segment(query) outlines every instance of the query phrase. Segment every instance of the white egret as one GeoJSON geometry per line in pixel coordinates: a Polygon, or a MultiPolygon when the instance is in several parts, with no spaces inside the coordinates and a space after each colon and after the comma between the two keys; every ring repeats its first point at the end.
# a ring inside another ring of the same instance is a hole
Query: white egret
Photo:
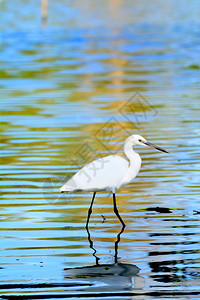
{"type": "Polygon", "coordinates": [[[86,226],[88,228],[89,219],[92,212],[92,206],[95,198],[96,192],[103,191],[111,191],[113,194],[113,199],[114,211],[121,223],[124,229],[125,225],[117,209],[115,193],[118,189],[127,184],[134,179],[137,175],[140,169],[141,165],[141,159],[138,153],[133,150],[133,146],[142,146],[151,147],[163,152],[170,153],[162,148],[147,141],[146,139],[139,135],[132,135],[125,140],[124,145],[124,152],[126,156],[130,162],[123,158],[117,155],[111,155],[101,158],[95,160],[91,162],[85,166],[80,170],[60,188],[60,192],[93,192],[93,195],[90,207],[88,211],[88,216],[86,226]]]}

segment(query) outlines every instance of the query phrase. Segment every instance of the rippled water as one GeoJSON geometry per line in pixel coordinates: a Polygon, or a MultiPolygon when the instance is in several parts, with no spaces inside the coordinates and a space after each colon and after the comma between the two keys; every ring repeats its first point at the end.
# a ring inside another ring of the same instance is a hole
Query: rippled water
{"type": "Polygon", "coordinates": [[[1,1],[1,44],[0,67],[1,119],[1,199],[0,204],[1,226],[1,269],[0,284],[2,299],[20,296],[30,299],[85,296],[112,299],[120,295],[129,299],[179,298],[184,299],[195,299],[200,294],[199,233],[199,141],[199,77],[200,69],[199,12],[196,1],[169,2],[161,4],[157,1],[107,1],[93,2],[49,1],[49,21],[42,26],[40,19],[40,1],[19,1],[1,1]],[[82,166],[96,157],[113,153],[123,154],[123,141],[129,134],[140,133],[150,141],[156,143],[170,151],[170,156],[147,148],[137,149],[143,160],[141,171],[134,181],[118,191],[117,196],[118,209],[127,226],[122,233],[120,224],[113,211],[112,197],[106,193],[97,193],[88,233],[85,225],[92,194],[60,194],[59,186],[82,166]]]}

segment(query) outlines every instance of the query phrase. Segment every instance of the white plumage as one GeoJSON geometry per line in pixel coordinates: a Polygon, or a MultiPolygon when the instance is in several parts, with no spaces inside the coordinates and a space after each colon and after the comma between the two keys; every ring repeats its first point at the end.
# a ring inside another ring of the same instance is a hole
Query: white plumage
{"type": "Polygon", "coordinates": [[[112,155],[97,159],[91,162],[78,171],[75,175],[64,184],[60,189],[61,192],[77,192],[79,191],[94,192],[92,202],[88,213],[88,217],[86,227],[88,226],[89,219],[92,211],[92,207],[96,192],[103,191],[110,191],[113,193],[114,209],[115,212],[123,226],[125,225],[121,218],[119,214],[116,206],[115,191],[128,183],[137,176],[141,166],[141,159],[138,153],[133,150],[133,146],[138,145],[143,146],[152,147],[158,150],[168,153],[167,151],[162,148],[148,142],[142,136],[138,135],[132,135],[125,140],[124,145],[124,151],[126,156],[129,160],[129,162],[125,159],[121,157],[116,155],[112,155]]]}
{"type": "Polygon", "coordinates": [[[111,156],[104,157],[96,160],[90,163],[85,166],[80,170],[69,180],[61,187],[61,191],[75,191],[73,192],[82,191],[92,192],[95,191],[106,191],[108,190],[113,191],[113,189],[119,188],[121,184],[122,179],[124,176],[128,168],[128,162],[123,158],[119,156],[115,155],[109,155],[111,156]]]}

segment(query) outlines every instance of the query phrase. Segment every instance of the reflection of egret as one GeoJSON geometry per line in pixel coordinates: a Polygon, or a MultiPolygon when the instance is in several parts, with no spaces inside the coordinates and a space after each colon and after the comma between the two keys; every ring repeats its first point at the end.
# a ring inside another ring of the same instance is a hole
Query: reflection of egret
{"type": "Polygon", "coordinates": [[[140,135],[132,135],[125,140],[124,146],[124,150],[125,154],[130,161],[130,165],[127,160],[121,157],[116,155],[112,155],[98,159],[86,165],[61,187],[60,190],[62,192],[73,192],[82,191],[93,192],[93,196],[91,204],[88,212],[88,216],[86,226],[87,228],[89,222],[90,216],[92,212],[92,206],[95,198],[96,192],[103,191],[110,191],[113,193],[113,197],[114,211],[121,223],[124,228],[125,224],[119,214],[116,204],[115,191],[130,182],[134,178],[136,177],[140,169],[141,163],[141,159],[138,153],[135,152],[132,147],[137,145],[142,146],[152,147],[163,152],[169,153],[166,150],[149,142],[140,135]]]}
{"type": "MultiPolygon", "coordinates": [[[[93,251],[93,256],[94,256],[96,261],[96,265],[99,265],[99,261],[100,259],[96,254],[97,252],[93,245],[93,242],[91,238],[88,226],[86,226],[86,228],[88,236],[88,242],[89,240],[90,247],[93,251]]],[[[115,243],[115,253],[114,257],[115,259],[115,263],[119,262],[118,261],[118,243],[119,245],[121,235],[124,231],[124,227],[125,229],[124,225],[119,233],[118,233],[116,242],[115,243]]]]}
{"type": "MultiPolygon", "coordinates": [[[[121,296],[123,292],[127,293],[136,289],[141,289],[145,286],[145,282],[144,278],[138,275],[139,269],[136,265],[123,263],[118,263],[118,245],[120,241],[120,236],[124,230],[124,226],[118,234],[115,244],[115,264],[99,264],[99,258],[96,254],[97,252],[92,242],[88,227],[86,227],[90,247],[93,251],[93,255],[96,261],[96,265],[82,267],[72,268],[66,268],[65,271],[66,272],[65,277],[68,281],[70,288],[72,284],[75,288],[78,297],[80,291],[83,296],[83,288],[85,293],[90,292],[94,292],[99,296],[113,296],[113,292],[120,292],[119,296],[121,296]]],[[[68,291],[71,292],[71,290],[68,291]]]]}
{"type": "Polygon", "coordinates": [[[74,286],[73,296],[83,296],[85,292],[88,295],[92,296],[92,294],[87,293],[95,293],[93,296],[101,296],[101,299],[105,297],[113,297],[114,293],[119,293],[114,295],[120,297],[126,292],[126,297],[132,291],[144,288],[145,284],[145,279],[139,275],[139,268],[135,265],[131,264],[119,263],[114,264],[107,264],[88,266],[84,267],[70,268],[65,268],[65,278],[70,286],[69,293],[73,291],[71,286],[74,286]]]}

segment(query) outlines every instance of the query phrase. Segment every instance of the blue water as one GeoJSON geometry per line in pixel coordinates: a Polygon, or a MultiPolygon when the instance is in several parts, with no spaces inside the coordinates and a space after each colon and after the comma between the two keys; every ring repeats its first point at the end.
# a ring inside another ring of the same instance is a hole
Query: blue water
{"type": "Polygon", "coordinates": [[[142,1],[49,1],[48,20],[41,22],[40,1],[19,1],[10,2],[2,0],[0,4],[1,11],[0,58],[1,129],[1,200],[0,204],[1,226],[1,271],[0,284],[2,297],[17,296],[45,298],[70,295],[75,299],[80,296],[107,298],[124,297],[141,299],[170,298],[193,299],[199,295],[199,242],[199,141],[199,78],[200,72],[199,1],[170,1],[166,3],[142,1]],[[117,192],[118,209],[127,226],[120,236],[121,226],[113,211],[112,198],[108,193],[98,193],[95,201],[88,234],[85,225],[92,194],[60,194],[59,187],[82,166],[97,157],[112,153],[123,154],[123,142],[127,135],[138,133],[169,151],[170,156],[145,148],[137,148],[143,160],[141,171],[135,180],[117,192]],[[103,267],[91,267],[97,263],[103,267]],[[116,259],[120,265],[113,265],[116,259]]]}

